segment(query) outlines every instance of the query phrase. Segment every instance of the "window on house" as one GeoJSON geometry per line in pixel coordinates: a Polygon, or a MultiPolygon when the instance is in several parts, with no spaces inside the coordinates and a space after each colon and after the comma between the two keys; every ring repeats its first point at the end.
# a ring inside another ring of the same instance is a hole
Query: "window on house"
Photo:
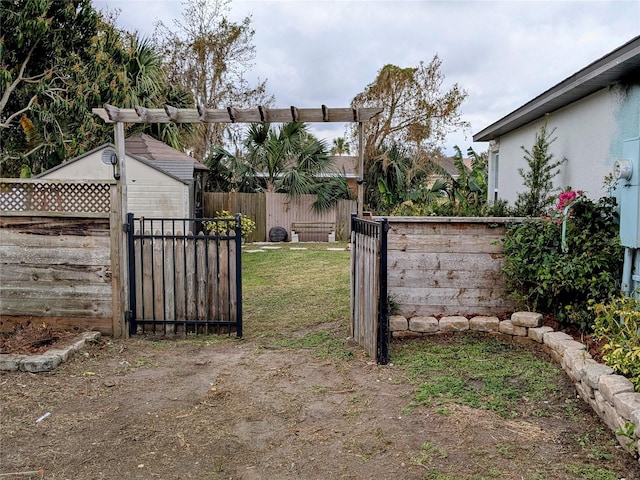
{"type": "Polygon", "coordinates": [[[492,157],[491,182],[493,189],[493,200],[494,202],[498,200],[498,180],[499,174],[498,176],[499,168],[499,152],[494,152],[496,153],[492,153],[492,157]]]}

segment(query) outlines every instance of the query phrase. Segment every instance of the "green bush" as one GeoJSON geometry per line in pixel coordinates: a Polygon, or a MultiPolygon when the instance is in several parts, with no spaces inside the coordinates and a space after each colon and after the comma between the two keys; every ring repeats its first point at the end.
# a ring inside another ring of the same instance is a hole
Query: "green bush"
{"type": "MultiPolygon", "coordinates": [[[[215,235],[226,235],[230,231],[235,229],[235,217],[229,212],[224,210],[222,211],[216,212],[216,221],[205,222],[206,229],[215,235]]],[[[256,226],[254,221],[248,217],[242,215],[241,220],[241,234],[244,239],[255,230],[256,226]]]]}
{"type": "Polygon", "coordinates": [[[593,323],[593,313],[589,309],[589,301],[604,302],[618,293],[622,270],[623,252],[619,242],[617,215],[614,198],[602,198],[596,203],[579,194],[573,196],[573,203],[566,221],[566,253],[562,248],[562,208],[567,204],[561,203],[555,217],[530,219],[509,229],[504,239],[505,262],[503,272],[507,280],[508,287],[512,294],[524,307],[544,313],[554,314],[561,323],[576,325],[585,332],[593,323]]]}
{"type": "Polygon", "coordinates": [[[607,303],[596,304],[591,308],[595,314],[594,337],[602,342],[600,351],[602,355],[604,362],[618,373],[627,377],[634,384],[636,391],[640,391],[640,301],[632,297],[623,295],[615,297],[607,303]]]}

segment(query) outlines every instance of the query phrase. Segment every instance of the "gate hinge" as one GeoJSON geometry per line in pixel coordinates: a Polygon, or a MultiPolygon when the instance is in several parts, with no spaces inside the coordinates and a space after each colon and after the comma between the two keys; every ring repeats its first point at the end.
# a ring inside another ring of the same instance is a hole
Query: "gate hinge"
{"type": "Polygon", "coordinates": [[[123,232],[126,233],[130,233],[130,225],[128,223],[124,223],[123,226],[123,232]]]}
{"type": "Polygon", "coordinates": [[[133,312],[132,310],[129,310],[125,311],[125,319],[127,322],[131,322],[133,319],[133,312]]]}

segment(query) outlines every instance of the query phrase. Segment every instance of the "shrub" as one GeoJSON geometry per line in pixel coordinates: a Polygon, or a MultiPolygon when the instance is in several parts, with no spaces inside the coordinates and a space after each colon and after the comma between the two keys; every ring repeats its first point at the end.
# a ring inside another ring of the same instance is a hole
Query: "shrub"
{"type": "Polygon", "coordinates": [[[627,377],[634,384],[636,391],[640,391],[640,334],[640,301],[632,297],[623,295],[615,297],[607,303],[601,303],[593,305],[592,309],[595,313],[594,332],[594,337],[603,342],[601,346],[601,352],[604,362],[618,373],[627,377]]]}
{"type": "Polygon", "coordinates": [[[555,217],[530,219],[509,229],[504,240],[505,264],[502,270],[513,297],[530,309],[552,314],[563,324],[574,324],[585,332],[593,323],[593,313],[589,309],[589,301],[604,302],[618,293],[622,269],[623,251],[619,243],[617,217],[614,198],[603,198],[595,203],[579,193],[575,195],[562,195],[555,217]],[[562,211],[570,196],[573,202],[566,223],[566,253],[562,248],[562,211]]]}
{"type": "MultiPolygon", "coordinates": [[[[216,212],[216,221],[211,221],[204,223],[208,231],[216,235],[226,235],[230,230],[234,230],[235,226],[235,217],[229,212],[224,210],[216,212]]],[[[256,225],[254,221],[248,217],[242,215],[241,220],[241,234],[244,239],[256,229],[256,225]]]]}

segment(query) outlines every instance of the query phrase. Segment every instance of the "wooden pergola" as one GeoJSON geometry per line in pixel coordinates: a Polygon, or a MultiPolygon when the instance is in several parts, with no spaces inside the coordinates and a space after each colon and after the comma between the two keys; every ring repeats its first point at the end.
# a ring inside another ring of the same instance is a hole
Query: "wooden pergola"
{"type": "MultiPolygon", "coordinates": [[[[199,107],[195,109],[179,109],[168,105],[160,109],[150,109],[141,107],[129,108],[120,108],[105,104],[103,108],[95,108],[91,111],[107,123],[114,124],[114,141],[116,150],[118,173],[116,205],[112,205],[112,216],[115,222],[123,226],[126,217],[127,197],[124,124],[165,123],[284,123],[289,122],[318,123],[337,122],[358,124],[359,169],[358,174],[358,216],[362,218],[364,197],[363,184],[364,159],[363,154],[363,125],[382,112],[383,108],[329,108],[324,105],[319,108],[299,108],[292,106],[287,109],[269,108],[261,106],[249,109],[240,109],[232,107],[225,109],[212,109],[199,107]]],[[[116,302],[121,310],[116,315],[124,318],[124,312],[129,309],[129,299],[126,291],[128,283],[128,271],[122,257],[117,268],[121,281],[121,286],[116,294],[116,302]]],[[[116,248],[128,258],[127,234],[123,232],[116,240],[116,248]]]]}
{"type": "Polygon", "coordinates": [[[125,109],[105,104],[104,108],[93,108],[93,113],[101,118],[107,123],[115,123],[115,133],[114,137],[120,169],[121,184],[125,189],[120,192],[122,196],[126,195],[126,167],[124,161],[124,124],[161,123],[273,123],[297,122],[310,123],[358,123],[358,135],[359,167],[357,184],[358,188],[358,216],[362,217],[364,196],[363,189],[363,173],[364,169],[363,146],[363,123],[369,121],[382,112],[383,108],[328,108],[325,104],[318,108],[300,108],[293,106],[289,108],[270,108],[259,106],[255,108],[245,109],[230,107],[226,109],[214,109],[199,107],[195,109],[180,109],[167,105],[159,109],[151,109],[140,107],[125,109]]]}

